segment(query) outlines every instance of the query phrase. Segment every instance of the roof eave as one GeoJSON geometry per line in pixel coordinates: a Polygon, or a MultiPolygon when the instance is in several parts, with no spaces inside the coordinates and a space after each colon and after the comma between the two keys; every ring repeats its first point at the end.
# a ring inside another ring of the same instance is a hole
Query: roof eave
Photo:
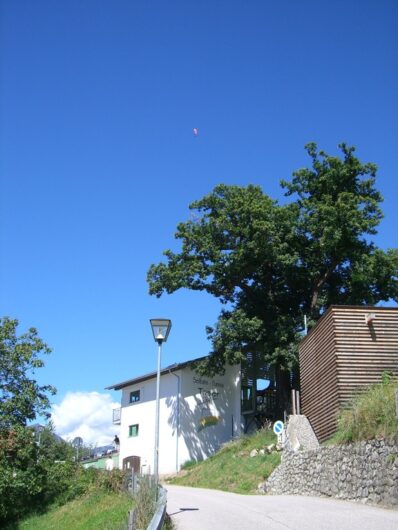
{"type": "MultiPolygon", "coordinates": [[[[154,378],[157,376],[157,372],[155,371],[138,377],[133,379],[131,379],[105,387],[106,390],[120,390],[126,387],[146,381],[154,378]]],[[[160,373],[161,376],[166,374],[172,372],[182,369],[189,365],[202,360],[208,356],[206,356],[180,363],[175,363],[162,369],[160,373]]]]}

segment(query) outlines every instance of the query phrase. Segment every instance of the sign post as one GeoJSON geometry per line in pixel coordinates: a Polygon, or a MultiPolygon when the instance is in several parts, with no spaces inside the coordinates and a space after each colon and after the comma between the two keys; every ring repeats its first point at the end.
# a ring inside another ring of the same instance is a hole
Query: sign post
{"type": "Polygon", "coordinates": [[[284,423],[279,420],[274,423],[273,428],[274,433],[277,435],[278,439],[278,444],[282,446],[283,447],[285,443],[285,434],[284,423]]]}

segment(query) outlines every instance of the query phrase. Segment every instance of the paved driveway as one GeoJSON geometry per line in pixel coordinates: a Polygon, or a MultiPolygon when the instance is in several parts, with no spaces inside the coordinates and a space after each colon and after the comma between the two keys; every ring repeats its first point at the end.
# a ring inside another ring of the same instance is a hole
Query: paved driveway
{"type": "Polygon", "coordinates": [[[351,530],[398,530],[398,511],[367,506],[360,504],[319,497],[291,496],[249,496],[204,489],[167,485],[168,495],[168,506],[167,511],[178,530],[287,530],[330,530],[334,529],[351,530]]]}

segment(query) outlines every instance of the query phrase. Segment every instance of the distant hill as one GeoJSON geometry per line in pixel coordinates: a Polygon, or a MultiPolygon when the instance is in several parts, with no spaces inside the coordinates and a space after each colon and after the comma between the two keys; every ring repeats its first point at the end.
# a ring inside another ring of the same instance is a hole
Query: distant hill
{"type": "Polygon", "coordinates": [[[98,457],[106,455],[111,453],[115,450],[115,446],[113,444],[110,444],[106,445],[92,448],[90,452],[90,457],[98,457]]]}
{"type": "MultiPolygon", "coordinates": [[[[37,434],[44,430],[48,429],[49,428],[40,424],[31,424],[33,425],[29,425],[29,428],[33,429],[35,432],[37,434]]],[[[63,438],[54,432],[52,432],[53,437],[57,440],[60,441],[65,441],[63,438]]]]}

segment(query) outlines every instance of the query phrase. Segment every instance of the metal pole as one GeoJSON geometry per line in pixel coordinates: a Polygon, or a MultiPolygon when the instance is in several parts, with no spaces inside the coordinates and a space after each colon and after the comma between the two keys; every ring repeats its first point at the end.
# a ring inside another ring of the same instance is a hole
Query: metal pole
{"type": "Polygon", "coordinates": [[[301,410],[300,409],[300,391],[296,391],[296,404],[297,414],[301,415],[300,414],[301,410]]]}
{"type": "Polygon", "coordinates": [[[159,462],[159,406],[160,384],[160,377],[161,355],[161,350],[162,342],[158,340],[158,352],[157,373],[156,396],[156,416],[155,437],[154,460],[154,469],[155,483],[157,487],[159,480],[158,464],[159,462]]]}
{"type": "Polygon", "coordinates": [[[295,415],[296,413],[296,402],[295,391],[293,388],[291,391],[292,413],[292,415],[295,415]]]}

